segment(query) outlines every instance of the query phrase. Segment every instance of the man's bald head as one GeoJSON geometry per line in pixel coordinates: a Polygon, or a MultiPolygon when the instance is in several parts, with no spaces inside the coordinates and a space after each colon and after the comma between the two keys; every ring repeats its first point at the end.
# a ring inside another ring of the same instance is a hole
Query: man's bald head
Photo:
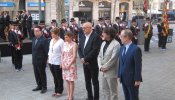
{"type": "Polygon", "coordinates": [[[83,29],[85,34],[87,35],[91,33],[92,31],[92,23],[88,22],[87,22],[83,24],[83,29]]]}
{"type": "Polygon", "coordinates": [[[92,24],[89,22],[87,22],[83,24],[83,27],[88,27],[92,28],[92,24]]]}

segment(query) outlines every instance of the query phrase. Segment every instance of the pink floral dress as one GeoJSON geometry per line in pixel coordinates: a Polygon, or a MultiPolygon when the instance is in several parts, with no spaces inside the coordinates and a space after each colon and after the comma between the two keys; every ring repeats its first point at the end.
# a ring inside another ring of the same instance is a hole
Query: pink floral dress
{"type": "MultiPolygon", "coordinates": [[[[75,42],[73,42],[70,44],[69,44],[66,42],[65,42],[63,47],[63,51],[62,52],[64,56],[62,60],[63,60],[62,63],[62,67],[65,68],[71,63],[73,56],[73,48],[75,44],[75,42]]],[[[76,61],[75,63],[71,65],[70,69],[66,70],[64,70],[62,71],[63,75],[63,79],[69,81],[75,81],[77,78],[77,72],[76,61]]]]}

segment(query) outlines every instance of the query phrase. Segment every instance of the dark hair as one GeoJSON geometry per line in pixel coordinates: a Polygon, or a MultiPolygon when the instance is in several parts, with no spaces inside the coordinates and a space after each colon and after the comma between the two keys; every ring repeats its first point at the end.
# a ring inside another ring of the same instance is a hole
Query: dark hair
{"type": "Polygon", "coordinates": [[[60,36],[60,28],[59,28],[56,27],[52,29],[51,32],[52,33],[56,35],[60,36]]]}
{"type": "Polygon", "coordinates": [[[65,33],[65,36],[67,36],[71,38],[75,37],[74,36],[72,32],[69,31],[65,33]]]}
{"type": "Polygon", "coordinates": [[[34,27],[40,29],[41,32],[42,30],[41,26],[37,25],[38,26],[34,27]]]}
{"type": "Polygon", "coordinates": [[[108,27],[104,29],[103,32],[104,33],[110,36],[112,40],[113,39],[114,39],[116,35],[116,32],[114,28],[112,27],[108,27]]]}

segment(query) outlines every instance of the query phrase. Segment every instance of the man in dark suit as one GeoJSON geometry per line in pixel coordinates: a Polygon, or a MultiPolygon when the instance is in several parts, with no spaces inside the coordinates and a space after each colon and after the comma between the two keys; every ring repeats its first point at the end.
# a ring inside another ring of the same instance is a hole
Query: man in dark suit
{"type": "Polygon", "coordinates": [[[102,32],[105,27],[106,27],[104,23],[104,19],[103,18],[99,18],[98,22],[99,22],[95,27],[95,32],[101,36],[102,36],[102,32]]]}
{"type": "Polygon", "coordinates": [[[10,16],[6,10],[4,13],[4,23],[5,27],[9,27],[10,21],[10,16]]]}
{"type": "Polygon", "coordinates": [[[116,17],[115,21],[116,21],[113,25],[113,26],[116,31],[116,35],[115,39],[121,44],[119,45],[122,45],[121,41],[119,37],[121,30],[121,26],[120,28],[121,21],[120,17],[116,17]]]}
{"type": "Polygon", "coordinates": [[[92,28],[92,24],[89,22],[87,22],[83,24],[84,35],[81,39],[79,43],[78,52],[81,59],[82,64],[83,64],[85,80],[86,84],[86,89],[88,94],[88,98],[85,100],[99,100],[99,82],[98,78],[99,70],[97,61],[97,57],[100,49],[101,43],[102,42],[99,35],[94,32],[92,28]],[[92,90],[92,85],[93,83],[94,91],[94,96],[92,90]]]}
{"type": "Polygon", "coordinates": [[[73,18],[72,17],[70,23],[71,21],[71,26],[69,27],[71,32],[74,34],[73,41],[74,39],[74,42],[78,43],[78,36],[79,28],[77,24],[75,19],[73,18]]]}
{"type": "Polygon", "coordinates": [[[126,29],[121,32],[121,39],[124,46],[121,47],[120,51],[120,55],[119,59],[120,59],[119,65],[118,76],[119,79],[122,84],[125,97],[125,100],[139,100],[139,87],[142,81],[142,74],[141,76],[142,70],[142,56],[141,49],[136,45],[132,43],[133,34],[130,30],[126,29]]]}
{"type": "Polygon", "coordinates": [[[32,28],[32,20],[33,22],[31,14],[28,12],[27,13],[27,17],[26,21],[27,27],[27,31],[29,35],[29,39],[32,39],[33,37],[31,30],[32,28]]]}
{"type": "Polygon", "coordinates": [[[138,26],[137,25],[136,19],[132,19],[132,25],[130,27],[131,32],[133,33],[133,37],[132,42],[137,45],[138,44],[138,40],[137,36],[140,30],[138,26]]]}
{"type": "Polygon", "coordinates": [[[60,35],[60,37],[64,40],[65,33],[69,31],[71,31],[69,27],[68,26],[66,19],[62,19],[61,22],[60,35]]]}
{"type": "Polygon", "coordinates": [[[158,32],[158,39],[159,39],[158,43],[158,47],[161,48],[162,46],[162,21],[159,17],[157,26],[158,32]]]}
{"type": "Polygon", "coordinates": [[[0,12],[0,39],[3,38],[1,39],[5,39],[4,32],[4,17],[2,12],[0,12]]]}
{"type": "Polygon", "coordinates": [[[145,41],[144,46],[144,50],[145,52],[149,52],[150,46],[150,42],[153,35],[153,27],[151,23],[151,19],[148,17],[147,19],[146,17],[146,22],[143,26],[144,35],[145,41]]]}
{"type": "Polygon", "coordinates": [[[45,38],[42,34],[42,28],[40,26],[36,26],[34,29],[35,38],[33,38],[32,45],[32,60],[34,71],[36,81],[37,85],[38,86],[34,89],[32,90],[35,91],[41,90],[41,93],[45,93],[47,90],[47,86],[46,71],[45,73],[46,66],[48,55],[48,43],[46,38],[45,40],[45,38]]]}
{"type": "Polygon", "coordinates": [[[28,37],[27,32],[27,30],[26,21],[28,17],[25,10],[24,10],[21,16],[21,21],[22,33],[24,34],[24,38],[27,38],[28,37]]]}

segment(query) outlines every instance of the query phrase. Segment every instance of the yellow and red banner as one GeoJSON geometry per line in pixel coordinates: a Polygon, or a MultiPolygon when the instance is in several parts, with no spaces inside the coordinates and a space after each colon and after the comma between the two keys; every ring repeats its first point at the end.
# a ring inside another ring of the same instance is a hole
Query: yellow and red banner
{"type": "Polygon", "coordinates": [[[168,11],[167,7],[168,1],[169,0],[164,0],[164,12],[163,16],[164,28],[165,28],[164,33],[163,35],[166,36],[169,34],[169,30],[168,17],[168,13],[167,15],[168,11]]]}

